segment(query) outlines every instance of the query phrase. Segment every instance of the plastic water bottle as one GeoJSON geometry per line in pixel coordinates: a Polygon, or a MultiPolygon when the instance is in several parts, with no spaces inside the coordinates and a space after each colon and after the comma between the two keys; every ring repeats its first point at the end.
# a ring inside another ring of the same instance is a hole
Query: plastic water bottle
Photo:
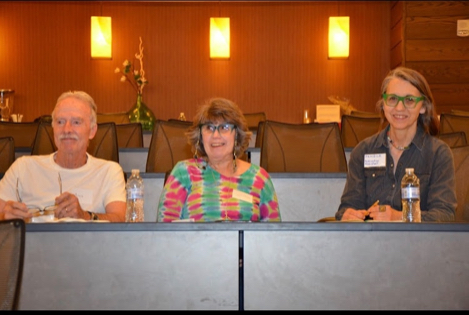
{"type": "Polygon", "coordinates": [[[144,185],[143,180],[140,176],[140,171],[137,169],[132,169],[132,172],[130,178],[128,178],[126,185],[127,198],[126,207],[126,211],[125,222],[144,222],[144,185]]]}
{"type": "Polygon", "coordinates": [[[420,186],[418,177],[414,173],[414,168],[406,168],[404,177],[402,178],[401,185],[402,211],[402,218],[403,222],[421,222],[420,195],[420,186]]]}

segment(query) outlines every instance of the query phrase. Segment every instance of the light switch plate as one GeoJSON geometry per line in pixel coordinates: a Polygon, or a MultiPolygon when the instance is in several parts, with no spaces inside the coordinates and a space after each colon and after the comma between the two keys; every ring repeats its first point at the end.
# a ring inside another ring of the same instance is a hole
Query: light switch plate
{"type": "Polygon", "coordinates": [[[457,20],[457,36],[459,36],[464,37],[469,36],[469,20],[457,20]]]}

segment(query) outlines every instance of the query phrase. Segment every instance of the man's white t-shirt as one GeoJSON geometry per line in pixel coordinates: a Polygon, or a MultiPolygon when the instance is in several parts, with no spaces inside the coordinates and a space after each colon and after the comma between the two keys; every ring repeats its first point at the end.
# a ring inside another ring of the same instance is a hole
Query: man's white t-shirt
{"type": "Polygon", "coordinates": [[[81,167],[74,169],[63,168],[54,162],[54,154],[46,155],[21,156],[11,165],[0,182],[0,198],[6,201],[11,200],[16,200],[16,183],[19,178],[19,193],[23,203],[29,206],[37,206],[42,209],[49,205],[54,205],[56,197],[60,194],[59,173],[62,181],[62,192],[68,192],[76,195],[83,210],[99,213],[105,213],[105,206],[112,201],[126,201],[124,173],[121,166],[117,162],[96,158],[88,154],[87,163],[81,167]]]}

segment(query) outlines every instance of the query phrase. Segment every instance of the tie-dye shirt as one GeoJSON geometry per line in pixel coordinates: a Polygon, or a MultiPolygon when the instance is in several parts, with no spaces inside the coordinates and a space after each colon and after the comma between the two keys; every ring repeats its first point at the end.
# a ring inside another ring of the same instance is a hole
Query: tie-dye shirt
{"type": "Polygon", "coordinates": [[[188,159],[177,163],[168,177],[159,201],[157,222],[170,222],[174,220],[189,219],[198,222],[229,221],[262,221],[277,222],[281,221],[276,192],[269,174],[262,168],[252,163],[248,170],[239,176],[228,177],[221,174],[212,168],[202,159],[188,159]]]}

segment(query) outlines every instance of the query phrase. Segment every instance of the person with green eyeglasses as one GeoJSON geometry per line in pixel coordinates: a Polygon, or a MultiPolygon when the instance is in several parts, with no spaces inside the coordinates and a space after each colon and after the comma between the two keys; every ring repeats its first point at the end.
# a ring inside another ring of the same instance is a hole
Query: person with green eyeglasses
{"type": "Polygon", "coordinates": [[[410,68],[399,67],[390,71],[382,83],[381,96],[376,105],[377,109],[381,114],[382,122],[386,119],[389,124],[386,128],[363,140],[353,149],[350,155],[348,173],[340,204],[335,216],[337,220],[357,220],[402,221],[401,196],[401,180],[405,173],[405,168],[413,168],[420,181],[420,198],[421,220],[439,222],[454,221],[457,202],[455,188],[455,174],[453,156],[450,147],[437,137],[439,133],[439,122],[433,96],[428,83],[422,74],[410,68]]]}
{"type": "Polygon", "coordinates": [[[239,107],[232,101],[222,98],[213,98],[206,101],[198,110],[193,120],[193,124],[188,129],[186,133],[187,138],[193,149],[194,158],[180,161],[174,166],[166,180],[158,205],[157,222],[187,221],[198,222],[239,221],[256,222],[277,222],[281,220],[277,196],[271,179],[266,170],[259,166],[245,161],[242,157],[249,144],[251,136],[245,117],[239,107]]]}

